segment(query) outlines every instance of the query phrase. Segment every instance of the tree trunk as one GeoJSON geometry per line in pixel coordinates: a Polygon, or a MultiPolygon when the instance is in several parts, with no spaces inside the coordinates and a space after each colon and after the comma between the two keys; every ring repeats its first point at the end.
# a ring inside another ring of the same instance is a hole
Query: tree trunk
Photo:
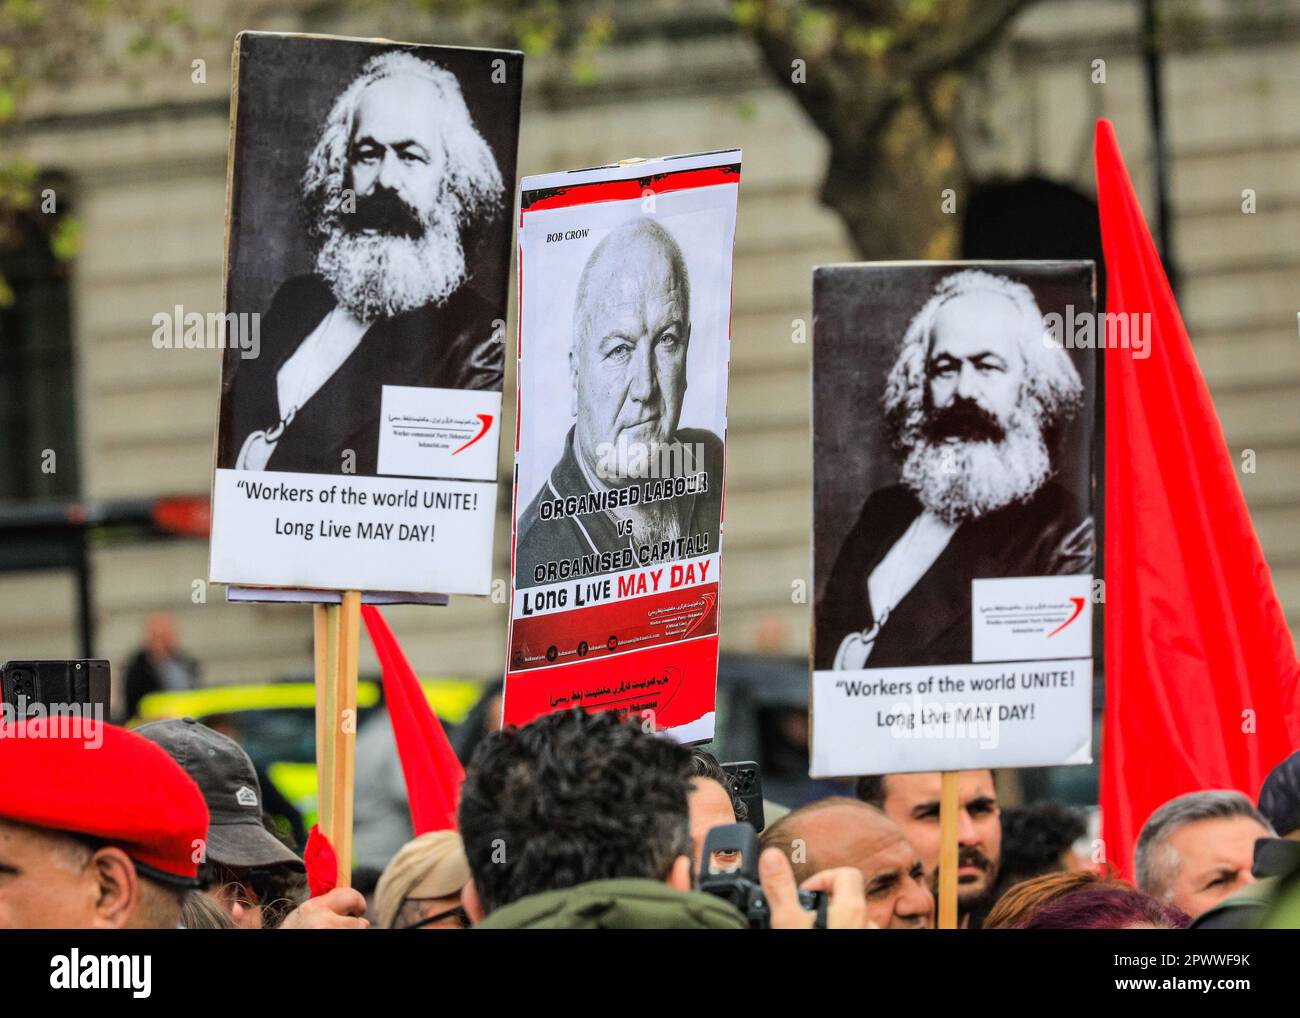
{"type": "Polygon", "coordinates": [[[882,127],[860,146],[833,145],[821,196],[822,202],[842,218],[860,257],[866,260],[937,259],[955,258],[959,252],[959,233],[967,182],[957,156],[952,125],[926,117],[917,101],[899,105],[882,127]]]}

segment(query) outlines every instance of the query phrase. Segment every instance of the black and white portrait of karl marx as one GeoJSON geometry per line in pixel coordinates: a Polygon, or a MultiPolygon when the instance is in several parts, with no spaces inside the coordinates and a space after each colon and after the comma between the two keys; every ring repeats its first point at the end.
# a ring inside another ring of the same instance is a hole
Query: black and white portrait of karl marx
{"type": "Polygon", "coordinates": [[[504,367],[504,346],[493,325],[504,319],[506,249],[483,252],[482,258],[502,261],[499,305],[470,283],[478,272],[470,239],[492,219],[506,216],[507,180],[471,109],[456,74],[407,47],[378,51],[348,75],[315,133],[296,195],[311,253],[311,271],[280,282],[260,320],[261,355],[248,361],[226,361],[218,466],[241,470],[376,474],[384,385],[500,391],[504,367]]]}
{"type": "Polygon", "coordinates": [[[940,278],[908,325],[883,387],[883,435],[866,436],[863,441],[887,442],[897,466],[897,481],[870,492],[834,556],[829,578],[816,603],[815,668],[848,669],[969,662],[971,653],[971,580],[1091,573],[1093,566],[1093,521],[1074,494],[1058,480],[1050,438],[1082,407],[1083,385],[1068,352],[1045,341],[1044,317],[1029,285],[980,269],[961,269],[940,278]]]}

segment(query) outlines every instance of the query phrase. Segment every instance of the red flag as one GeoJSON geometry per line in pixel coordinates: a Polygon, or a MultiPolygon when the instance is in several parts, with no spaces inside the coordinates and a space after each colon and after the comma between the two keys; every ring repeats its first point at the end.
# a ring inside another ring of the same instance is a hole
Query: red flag
{"type": "Polygon", "coordinates": [[[457,829],[456,812],[460,787],[464,779],[464,770],[449,742],[438,718],[429,705],[417,678],[391,631],[376,607],[367,605],[362,607],[363,618],[382,667],[385,698],[403,771],[415,835],[431,831],[457,829]]]}
{"type": "Polygon", "coordinates": [[[1171,797],[1195,790],[1236,789],[1255,800],[1263,779],[1300,741],[1297,695],[1300,677],[1294,646],[1239,485],[1235,465],[1108,121],[1097,122],[1096,170],[1110,314],[1150,314],[1145,349],[1106,348],[1105,706],[1100,797],[1107,859],[1130,877],[1137,834],[1150,814],[1171,797]]]}
{"type": "Polygon", "coordinates": [[[338,871],[338,861],[333,846],[317,825],[313,825],[309,832],[304,851],[304,861],[310,896],[316,897],[327,893],[337,887],[338,871]]]}

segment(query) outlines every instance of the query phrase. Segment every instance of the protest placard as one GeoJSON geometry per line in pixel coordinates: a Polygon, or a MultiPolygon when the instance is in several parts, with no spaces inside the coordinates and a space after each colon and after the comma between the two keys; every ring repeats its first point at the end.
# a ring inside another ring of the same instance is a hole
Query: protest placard
{"type": "Polygon", "coordinates": [[[1085,763],[1091,760],[1095,540],[1092,453],[1095,333],[1093,267],[1091,262],[863,264],[821,267],[814,273],[814,606],[812,775],[823,776],[1085,763]]]}
{"type": "Polygon", "coordinates": [[[518,53],[320,37],[246,33],[236,43],[232,111],[222,383],[213,489],[210,577],[213,582],[265,587],[484,595],[490,591],[510,243],[510,194],[515,172],[522,57],[518,53]]]}
{"type": "Polygon", "coordinates": [[[525,178],[521,196],[519,398],[512,559],[512,605],[504,707],[506,723],[523,723],[540,714],[573,707],[638,713],[682,741],[712,738],[717,661],[731,277],[741,153],[727,151],[525,178]]]}

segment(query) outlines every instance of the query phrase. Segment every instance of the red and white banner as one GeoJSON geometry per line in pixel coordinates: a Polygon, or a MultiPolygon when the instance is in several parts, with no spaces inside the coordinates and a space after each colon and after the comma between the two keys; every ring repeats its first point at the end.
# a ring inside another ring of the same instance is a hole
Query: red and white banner
{"type": "Polygon", "coordinates": [[[708,741],[714,730],[732,262],[741,153],[728,151],[524,178],[519,235],[520,290],[519,391],[512,548],[512,606],[503,721],[520,725],[545,712],[575,707],[638,714],[681,741],[708,741]]]}

